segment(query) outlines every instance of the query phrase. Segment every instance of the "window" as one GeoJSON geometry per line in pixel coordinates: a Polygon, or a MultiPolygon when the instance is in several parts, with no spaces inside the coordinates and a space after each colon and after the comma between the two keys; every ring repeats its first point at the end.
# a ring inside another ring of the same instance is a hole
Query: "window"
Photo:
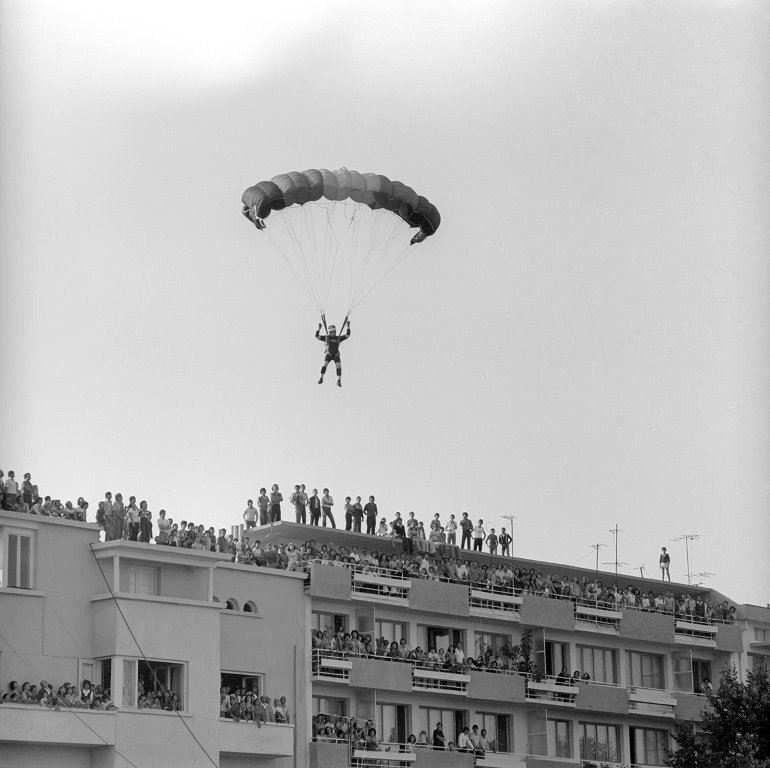
{"type": "Polygon", "coordinates": [[[632,727],[630,731],[631,743],[631,763],[638,764],[656,766],[664,765],[668,749],[668,733],[663,730],[639,728],[632,727]]]}
{"type": "Polygon", "coordinates": [[[384,637],[389,642],[399,642],[403,638],[408,639],[408,627],[407,623],[388,621],[375,621],[375,630],[376,638],[384,637]]]}
{"type": "Polygon", "coordinates": [[[547,720],[547,734],[549,749],[549,754],[554,757],[567,758],[571,758],[571,725],[570,721],[560,720],[547,720]]]}
{"type": "Polygon", "coordinates": [[[510,741],[510,725],[509,716],[490,713],[478,713],[474,721],[478,723],[480,730],[486,729],[487,733],[487,739],[492,747],[498,752],[512,752],[510,741]]]}
{"type": "Polygon", "coordinates": [[[235,611],[239,611],[239,605],[238,601],[233,598],[226,599],[225,606],[226,610],[235,611]]]}
{"type": "Polygon", "coordinates": [[[587,723],[580,722],[579,726],[580,732],[580,759],[585,760],[596,760],[614,762],[620,762],[620,756],[618,727],[614,725],[587,723]]]}
{"type": "Polygon", "coordinates": [[[347,616],[342,614],[338,614],[319,612],[314,611],[312,614],[312,626],[313,630],[328,630],[331,635],[336,634],[339,630],[347,631],[347,616]]]}
{"type": "Polygon", "coordinates": [[[244,612],[252,613],[256,614],[258,612],[256,604],[252,601],[247,601],[242,608],[244,612]]]}
{"type": "Polygon", "coordinates": [[[232,672],[222,672],[220,676],[220,687],[226,688],[228,693],[232,693],[239,689],[245,692],[251,692],[257,695],[262,695],[264,688],[261,675],[232,672]]]}
{"type": "Polygon", "coordinates": [[[465,723],[464,713],[459,713],[455,710],[431,707],[419,707],[419,715],[418,730],[425,730],[428,735],[428,742],[431,743],[433,731],[439,722],[442,724],[442,729],[445,736],[445,741],[447,745],[450,740],[456,742],[459,730],[461,730],[465,723]]]}
{"type": "Polygon", "coordinates": [[[583,673],[588,673],[593,681],[613,684],[617,684],[616,661],[616,652],[612,649],[584,646],[578,646],[578,659],[577,668],[583,673]]]}
{"type": "Polygon", "coordinates": [[[754,642],[767,642],[767,630],[763,628],[754,627],[754,642]]]}
{"type": "Polygon", "coordinates": [[[705,679],[711,681],[711,662],[706,660],[692,659],[692,673],[693,689],[695,693],[703,693],[703,683],[705,679]]]}
{"type": "Polygon", "coordinates": [[[510,640],[510,636],[505,634],[486,633],[478,631],[474,633],[474,657],[483,656],[489,649],[493,655],[500,653],[500,649],[510,640]]]}
{"type": "Polygon", "coordinates": [[[123,659],[123,679],[122,702],[123,706],[132,707],[141,707],[145,701],[149,701],[148,695],[163,697],[167,691],[169,695],[174,694],[178,697],[180,709],[184,709],[185,694],[184,687],[184,665],[170,662],[162,661],[130,659],[123,659]]]}
{"type": "Polygon", "coordinates": [[[629,686],[664,689],[663,657],[660,655],[628,651],[628,682],[629,686]]]}
{"type": "Polygon", "coordinates": [[[158,579],[157,577],[158,573],[157,568],[131,565],[128,570],[129,580],[128,593],[146,595],[158,595],[157,585],[158,579]]]}
{"type": "Polygon", "coordinates": [[[568,643],[545,641],[545,657],[546,675],[558,675],[564,666],[569,670],[569,652],[568,643]]]}
{"type": "Polygon", "coordinates": [[[462,641],[462,631],[445,627],[429,626],[425,628],[425,640],[426,646],[424,649],[427,653],[431,648],[437,651],[440,649],[446,650],[450,645],[455,646],[462,641]]]}
{"type": "Polygon", "coordinates": [[[386,742],[405,743],[407,738],[407,715],[408,709],[405,705],[382,704],[376,704],[376,725],[377,735],[380,740],[386,742]]]}
{"type": "Polygon", "coordinates": [[[32,588],[32,536],[28,534],[8,532],[5,538],[5,548],[0,543],[0,586],[27,589],[32,588]]]}
{"type": "Polygon", "coordinates": [[[348,700],[326,697],[312,696],[312,715],[322,714],[340,716],[347,716],[348,712],[348,700]]]}

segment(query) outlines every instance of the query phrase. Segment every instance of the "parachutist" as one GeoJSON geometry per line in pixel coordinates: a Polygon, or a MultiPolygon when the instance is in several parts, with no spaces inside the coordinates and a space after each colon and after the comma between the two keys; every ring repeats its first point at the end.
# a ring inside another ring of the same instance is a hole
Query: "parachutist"
{"type": "Polygon", "coordinates": [[[329,362],[334,361],[337,375],[337,386],[341,387],[341,360],[339,350],[340,343],[350,337],[351,330],[349,321],[347,321],[347,332],[341,335],[337,335],[335,326],[329,324],[326,335],[321,334],[322,324],[319,323],[315,336],[326,345],[324,361],[321,370],[321,375],[318,382],[321,385],[329,362]]]}

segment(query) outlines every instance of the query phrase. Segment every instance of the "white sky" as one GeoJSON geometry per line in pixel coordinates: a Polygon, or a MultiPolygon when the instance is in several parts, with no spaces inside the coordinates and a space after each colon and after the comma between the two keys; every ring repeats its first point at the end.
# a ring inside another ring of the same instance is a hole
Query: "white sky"
{"type": "Polygon", "coordinates": [[[500,527],[502,514],[516,514],[516,554],[592,567],[594,542],[605,543],[601,562],[613,560],[611,528],[619,523],[621,571],[644,565],[654,575],[661,545],[672,551],[674,577],[685,582],[684,546],[671,538],[695,532],[692,572],[714,572],[707,583],[741,602],[770,601],[768,498],[770,491],[768,266],[770,10],[763,2],[394,2],[191,3],[0,0],[0,284],[1,400],[0,467],[32,472],[43,493],[96,503],[106,489],[147,499],[152,510],[220,527],[238,522],[245,502],[264,484],[329,486],[336,497],[375,494],[384,514],[414,510],[422,520],[465,510],[500,527]],[[352,339],[343,346],[344,388],[316,384],[323,348],[313,337],[317,315],[278,257],[239,213],[243,188],[284,171],[343,166],[402,179],[439,206],[443,225],[355,313],[352,339]]]}

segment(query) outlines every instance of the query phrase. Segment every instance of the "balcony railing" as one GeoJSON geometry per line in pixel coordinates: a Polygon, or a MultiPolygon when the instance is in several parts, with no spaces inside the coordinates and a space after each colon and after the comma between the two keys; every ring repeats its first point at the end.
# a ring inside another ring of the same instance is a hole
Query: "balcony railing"
{"type": "Polygon", "coordinates": [[[675,717],[677,701],[671,692],[665,690],[635,687],[629,687],[628,691],[629,701],[629,713],[646,714],[657,716],[675,717]]]}
{"type": "Polygon", "coordinates": [[[349,684],[350,672],[352,666],[352,662],[348,655],[342,652],[322,649],[314,649],[312,652],[312,679],[316,681],[323,681],[349,684]]]}
{"type": "Polygon", "coordinates": [[[470,585],[469,590],[469,607],[471,615],[482,616],[487,615],[498,616],[502,614],[507,618],[518,620],[523,599],[520,594],[516,594],[515,590],[511,587],[495,585],[470,585]]]}
{"type": "Polygon", "coordinates": [[[613,634],[617,634],[619,630],[620,622],[622,618],[622,611],[607,607],[599,606],[595,603],[581,599],[576,601],[575,608],[576,629],[589,628],[595,631],[605,632],[613,634]]]}
{"type": "Polygon", "coordinates": [[[428,690],[457,695],[467,695],[467,688],[471,678],[470,674],[448,671],[431,667],[415,664],[412,671],[412,690],[428,690]]]}
{"type": "Polygon", "coordinates": [[[691,617],[684,619],[676,618],[674,631],[675,637],[675,641],[679,643],[712,647],[716,647],[716,639],[718,631],[717,625],[710,619],[691,617]]]}
{"type": "Polygon", "coordinates": [[[356,568],[352,569],[351,578],[351,595],[356,598],[399,605],[408,605],[408,597],[411,581],[400,572],[389,569],[367,566],[362,569],[356,568]]]}
{"type": "Polygon", "coordinates": [[[529,679],[526,681],[525,698],[529,700],[545,701],[560,706],[576,708],[576,701],[579,690],[578,686],[573,684],[570,677],[566,679],[555,676],[547,676],[538,681],[529,679]]]}

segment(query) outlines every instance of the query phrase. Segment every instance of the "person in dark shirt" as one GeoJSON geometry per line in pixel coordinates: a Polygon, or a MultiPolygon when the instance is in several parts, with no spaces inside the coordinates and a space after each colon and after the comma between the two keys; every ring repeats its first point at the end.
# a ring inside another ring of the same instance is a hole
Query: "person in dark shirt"
{"type": "Polygon", "coordinates": [[[366,516],[367,528],[366,533],[375,536],[378,511],[374,496],[370,496],[368,502],[363,509],[366,516]]]}
{"type": "Polygon", "coordinates": [[[324,361],[321,370],[321,375],[318,382],[321,385],[328,365],[332,360],[335,364],[337,376],[337,385],[341,388],[341,361],[339,349],[341,342],[350,337],[351,331],[349,320],[347,322],[347,331],[342,335],[337,335],[335,325],[329,325],[326,336],[321,334],[322,325],[319,324],[315,335],[317,339],[325,343],[326,347],[324,361]]]}
{"type": "Polygon", "coordinates": [[[313,489],[312,494],[308,499],[308,505],[310,513],[310,524],[317,526],[319,523],[321,512],[321,501],[319,498],[317,489],[313,489]]]}
{"type": "Polygon", "coordinates": [[[364,515],[363,507],[361,503],[361,497],[357,496],[354,504],[353,505],[353,532],[361,532],[364,515]]]}

